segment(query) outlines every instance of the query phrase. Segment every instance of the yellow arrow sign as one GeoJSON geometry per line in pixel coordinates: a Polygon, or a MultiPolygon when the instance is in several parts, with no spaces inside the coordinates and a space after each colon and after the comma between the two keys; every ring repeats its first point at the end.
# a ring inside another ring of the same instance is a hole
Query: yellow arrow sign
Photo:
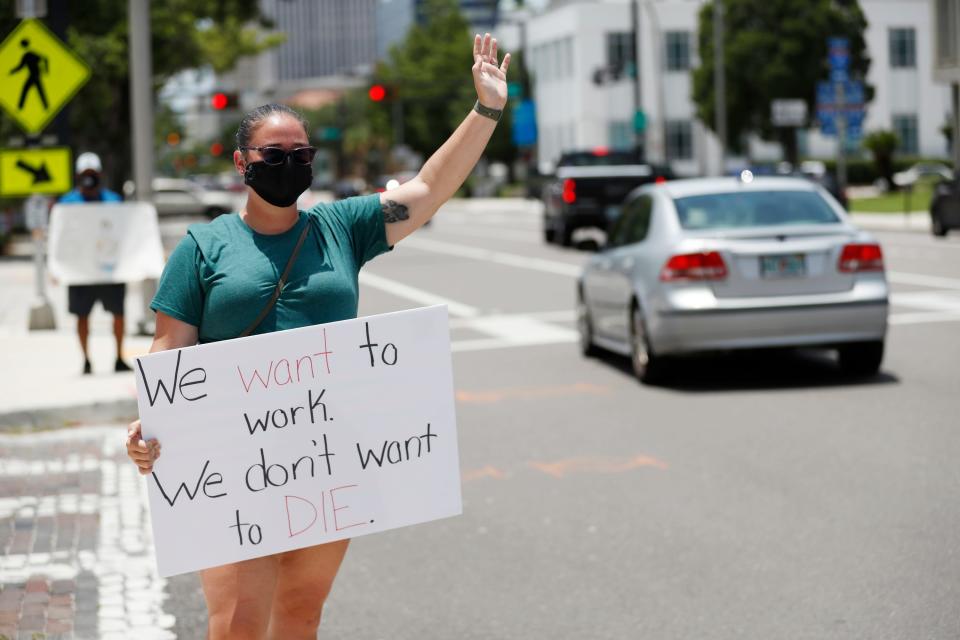
{"type": "Polygon", "coordinates": [[[34,194],[61,194],[71,189],[73,175],[70,149],[66,146],[40,149],[0,150],[0,196],[16,196],[34,194]]]}
{"type": "Polygon", "coordinates": [[[36,133],[44,128],[89,78],[90,70],[64,43],[38,20],[28,19],[22,21],[0,45],[0,76],[3,80],[0,96],[0,104],[27,133],[36,133]]]}

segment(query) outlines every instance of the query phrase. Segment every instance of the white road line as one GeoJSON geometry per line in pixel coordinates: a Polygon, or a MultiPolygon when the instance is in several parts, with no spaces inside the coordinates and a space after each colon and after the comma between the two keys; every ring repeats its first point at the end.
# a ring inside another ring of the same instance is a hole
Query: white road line
{"type": "Polygon", "coordinates": [[[950,291],[912,291],[891,294],[890,299],[892,304],[930,311],[951,312],[960,312],[960,292],[950,291]]]}
{"type": "Polygon", "coordinates": [[[955,322],[960,321],[960,312],[935,311],[929,312],[915,312],[891,314],[888,318],[889,325],[902,325],[921,324],[937,322],[955,322]]]}
{"type": "Polygon", "coordinates": [[[574,264],[501,252],[447,242],[417,238],[406,238],[403,246],[419,250],[478,260],[570,277],[578,277],[583,268],[574,264]]]}
{"type": "Polygon", "coordinates": [[[932,287],[960,290],[960,279],[949,278],[945,277],[893,271],[887,272],[887,280],[896,284],[905,284],[932,287]]]}
{"type": "Polygon", "coordinates": [[[535,230],[523,231],[515,229],[485,229],[472,226],[468,228],[464,225],[438,225],[436,232],[440,234],[445,234],[469,237],[474,237],[491,238],[499,240],[507,240],[513,242],[520,242],[532,244],[543,244],[540,235],[535,230]]]}
{"type": "Polygon", "coordinates": [[[359,280],[361,284],[426,305],[442,304],[447,306],[449,315],[468,318],[479,316],[481,312],[478,308],[443,297],[424,290],[407,285],[398,281],[375,275],[366,271],[360,271],[359,280]]]}

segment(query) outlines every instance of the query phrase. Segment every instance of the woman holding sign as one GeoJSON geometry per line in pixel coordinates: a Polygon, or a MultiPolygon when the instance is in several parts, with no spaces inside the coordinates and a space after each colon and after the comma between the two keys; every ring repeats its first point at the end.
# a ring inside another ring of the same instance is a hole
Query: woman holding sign
{"type": "MultiPolygon", "coordinates": [[[[478,101],[450,138],[432,155],[415,178],[387,193],[356,197],[302,211],[296,208],[297,198],[311,185],[314,149],[309,143],[306,124],[296,112],[282,105],[266,105],[247,114],[238,128],[234,164],[248,188],[247,204],[239,213],[221,216],[208,224],[193,225],[169,258],[151,306],[157,313],[156,332],[151,352],[353,318],[357,316],[359,268],[425,224],[460,187],[483,153],[506,103],[509,53],[498,63],[497,42],[489,34],[474,37],[472,74],[478,101]]],[[[323,606],[349,542],[340,541],[211,568],[200,573],[209,610],[209,638],[315,638],[323,606]]],[[[127,452],[142,474],[149,474],[162,448],[156,440],[144,441],[138,420],[128,427],[127,452]]]]}

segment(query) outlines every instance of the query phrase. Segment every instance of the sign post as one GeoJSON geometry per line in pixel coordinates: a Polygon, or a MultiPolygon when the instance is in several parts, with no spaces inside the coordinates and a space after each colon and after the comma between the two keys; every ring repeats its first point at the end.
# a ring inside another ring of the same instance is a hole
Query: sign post
{"type": "Polygon", "coordinates": [[[845,38],[836,37],[828,39],[828,57],[831,73],[831,80],[834,86],[837,113],[836,118],[836,127],[838,139],[837,162],[837,188],[842,193],[846,186],[847,181],[846,166],[846,132],[847,119],[844,107],[846,100],[844,85],[848,80],[849,58],[849,41],[845,38]]]}
{"type": "Polygon", "coordinates": [[[30,309],[29,318],[29,330],[55,330],[56,324],[53,309],[47,296],[44,265],[45,234],[48,224],[48,199],[41,195],[33,194],[24,202],[24,209],[26,224],[32,235],[34,242],[35,287],[36,298],[30,309]]]}
{"type": "MultiPolygon", "coordinates": [[[[89,78],[91,69],[37,18],[47,13],[46,0],[17,0],[17,15],[24,18],[0,45],[0,67],[6,75],[4,91],[0,92],[0,105],[27,134],[38,134],[51,122],[89,78]]],[[[29,312],[29,330],[55,329],[55,317],[45,289],[45,240],[47,224],[48,198],[38,194],[57,194],[69,191],[72,183],[71,151],[66,147],[0,149],[0,196],[30,196],[24,204],[28,227],[34,239],[34,260],[36,272],[36,300],[29,312]]]]}

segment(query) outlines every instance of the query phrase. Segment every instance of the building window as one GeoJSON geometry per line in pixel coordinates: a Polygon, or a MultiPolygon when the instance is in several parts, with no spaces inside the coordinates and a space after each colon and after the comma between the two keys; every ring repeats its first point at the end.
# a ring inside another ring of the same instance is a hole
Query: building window
{"type": "Polygon", "coordinates": [[[624,75],[628,75],[633,72],[633,68],[635,64],[635,58],[633,46],[633,34],[630,32],[617,32],[613,33],[607,33],[607,65],[609,69],[621,71],[624,75]]]}
{"type": "Polygon", "coordinates": [[[892,68],[916,68],[916,54],[915,31],[913,28],[893,28],[889,30],[890,64],[892,68]]]}
{"type": "Polygon", "coordinates": [[[635,140],[632,122],[628,121],[613,121],[608,123],[608,145],[611,149],[620,150],[628,150],[633,148],[635,144],[635,140]]]}
{"type": "Polygon", "coordinates": [[[679,160],[687,160],[692,159],[693,155],[692,125],[690,120],[674,120],[666,122],[666,153],[668,161],[679,160]]]}
{"type": "Polygon", "coordinates": [[[902,155],[915,155],[919,152],[917,115],[913,114],[902,114],[900,115],[894,115],[892,119],[892,127],[898,138],[899,143],[897,149],[898,153],[902,155]]]}
{"type": "Polygon", "coordinates": [[[690,69],[690,50],[691,34],[687,31],[669,31],[665,33],[665,63],[667,71],[686,71],[690,69]]]}

